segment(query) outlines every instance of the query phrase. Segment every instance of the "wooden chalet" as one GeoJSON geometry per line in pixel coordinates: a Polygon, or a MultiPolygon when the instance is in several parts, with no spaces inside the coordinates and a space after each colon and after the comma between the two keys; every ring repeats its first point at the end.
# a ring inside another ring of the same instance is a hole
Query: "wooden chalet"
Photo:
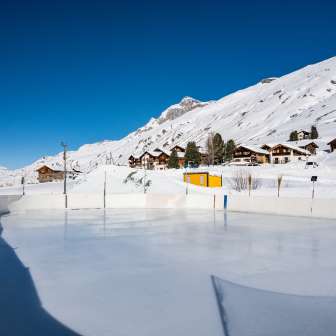
{"type": "Polygon", "coordinates": [[[134,168],[141,167],[141,162],[140,157],[135,155],[131,155],[128,159],[129,167],[134,168]]]}
{"type": "Polygon", "coordinates": [[[303,130],[298,130],[300,131],[297,131],[298,140],[310,139],[311,135],[311,133],[307,131],[303,130]]]}
{"type": "Polygon", "coordinates": [[[57,181],[65,179],[64,178],[64,171],[62,170],[55,170],[46,165],[43,166],[36,170],[38,174],[38,180],[40,183],[57,181]]]}
{"type": "Polygon", "coordinates": [[[332,152],[336,150],[336,138],[334,139],[327,144],[330,146],[330,152],[332,152]]]}
{"type": "Polygon", "coordinates": [[[170,155],[161,150],[155,150],[153,151],[147,151],[145,152],[140,156],[141,166],[146,169],[166,169],[170,155]]]}
{"type": "MultiPolygon", "coordinates": [[[[270,156],[270,162],[274,164],[285,164],[290,162],[294,162],[302,160],[306,160],[309,155],[311,155],[311,154],[308,150],[295,146],[294,146],[287,144],[278,144],[274,146],[273,146],[269,149],[268,149],[270,156]]],[[[263,148],[266,148],[267,145],[264,145],[263,148]]]]}
{"type": "MultiPolygon", "coordinates": [[[[295,142],[295,145],[293,143],[293,142],[288,143],[288,144],[290,147],[294,148],[294,145],[295,147],[303,149],[309,152],[310,154],[315,155],[317,150],[319,147],[314,141],[310,140],[304,140],[295,142]]],[[[275,144],[277,143],[273,144],[265,144],[260,148],[270,151],[270,149],[280,144],[275,144]]],[[[286,145],[287,143],[283,143],[286,145]]]]}
{"type": "Polygon", "coordinates": [[[304,143],[298,144],[298,148],[299,147],[306,150],[310,152],[311,154],[316,155],[316,151],[319,147],[316,143],[311,141],[311,142],[304,143]]]}
{"type": "Polygon", "coordinates": [[[261,148],[244,145],[239,145],[241,146],[236,147],[233,157],[235,160],[239,159],[243,162],[244,161],[246,161],[246,163],[253,162],[261,164],[269,162],[269,158],[270,156],[268,151],[264,149],[261,148]]]}

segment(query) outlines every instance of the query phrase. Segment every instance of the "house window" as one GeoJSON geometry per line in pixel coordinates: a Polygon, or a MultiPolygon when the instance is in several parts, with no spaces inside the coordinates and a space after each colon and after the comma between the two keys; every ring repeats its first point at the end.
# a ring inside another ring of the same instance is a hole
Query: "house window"
{"type": "Polygon", "coordinates": [[[279,163],[279,159],[277,158],[274,159],[274,164],[278,164],[279,163]]]}
{"type": "Polygon", "coordinates": [[[289,158],[287,157],[285,157],[285,163],[288,163],[289,162],[289,158]]]}
{"type": "Polygon", "coordinates": [[[204,177],[202,174],[200,177],[200,184],[203,185],[204,185],[204,177]]]}

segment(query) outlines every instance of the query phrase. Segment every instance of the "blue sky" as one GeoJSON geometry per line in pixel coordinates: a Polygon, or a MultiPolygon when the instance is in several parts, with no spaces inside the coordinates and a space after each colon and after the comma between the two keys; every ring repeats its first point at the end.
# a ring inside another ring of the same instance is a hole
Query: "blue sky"
{"type": "Polygon", "coordinates": [[[0,2],[0,120],[1,124],[0,141],[0,165],[16,168],[30,163],[42,155],[54,154],[62,149],[59,145],[61,139],[69,143],[71,149],[76,149],[82,144],[108,139],[119,139],[157,115],[165,108],[187,95],[203,100],[217,99],[235,90],[249,86],[268,76],[279,76],[311,63],[317,62],[336,55],[336,5],[334,1],[320,1],[312,3],[308,1],[159,1],[76,1],[72,0],[44,1],[25,1],[8,0],[0,2]]]}

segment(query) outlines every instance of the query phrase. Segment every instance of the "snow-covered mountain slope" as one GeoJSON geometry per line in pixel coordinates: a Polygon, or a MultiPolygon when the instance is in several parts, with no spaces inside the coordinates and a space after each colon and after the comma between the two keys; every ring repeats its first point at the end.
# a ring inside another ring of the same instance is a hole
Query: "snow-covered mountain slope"
{"type": "MultiPolygon", "coordinates": [[[[225,140],[232,138],[237,142],[256,144],[288,140],[289,134],[292,130],[305,129],[309,130],[312,124],[317,126],[322,141],[326,142],[332,138],[336,138],[336,56],[320,63],[311,65],[282,77],[265,79],[255,85],[226,96],[218,101],[204,102],[188,97],[184,98],[181,102],[168,108],[156,119],[152,118],[146,125],[118,141],[104,141],[99,143],[84,145],[75,151],[69,152],[69,160],[72,166],[83,171],[91,171],[98,166],[111,160],[115,164],[126,164],[129,156],[134,153],[139,154],[145,150],[160,147],[167,150],[175,144],[185,145],[190,140],[196,141],[200,145],[204,145],[209,132],[220,132],[225,140]]],[[[36,168],[44,164],[62,167],[62,153],[55,156],[45,157],[22,169],[14,172],[7,171],[7,174],[16,175],[26,174],[30,180],[34,181],[36,168]]]]}

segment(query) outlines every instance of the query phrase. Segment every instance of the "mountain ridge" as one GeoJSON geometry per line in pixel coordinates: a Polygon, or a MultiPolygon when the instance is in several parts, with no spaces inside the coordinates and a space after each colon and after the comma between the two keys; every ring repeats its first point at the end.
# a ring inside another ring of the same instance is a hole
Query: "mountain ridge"
{"type": "MultiPolygon", "coordinates": [[[[69,165],[86,172],[91,171],[100,165],[109,162],[116,164],[127,164],[128,157],[132,154],[140,154],[144,151],[159,147],[165,150],[176,144],[186,145],[188,141],[195,141],[203,147],[210,132],[219,132],[225,140],[232,138],[237,142],[241,142],[255,144],[288,140],[289,132],[296,129],[309,129],[313,124],[317,126],[322,140],[326,142],[336,136],[336,56],[319,63],[310,65],[280,77],[271,77],[263,79],[254,85],[234,92],[215,101],[203,102],[191,97],[185,97],[178,103],[170,106],[159,114],[158,118],[151,118],[148,123],[119,140],[109,140],[80,146],[77,151],[69,151],[69,165]]],[[[43,164],[62,166],[62,152],[56,155],[40,158],[31,165],[15,171],[8,171],[12,176],[25,174],[32,182],[36,180],[36,168],[43,164]]]]}

